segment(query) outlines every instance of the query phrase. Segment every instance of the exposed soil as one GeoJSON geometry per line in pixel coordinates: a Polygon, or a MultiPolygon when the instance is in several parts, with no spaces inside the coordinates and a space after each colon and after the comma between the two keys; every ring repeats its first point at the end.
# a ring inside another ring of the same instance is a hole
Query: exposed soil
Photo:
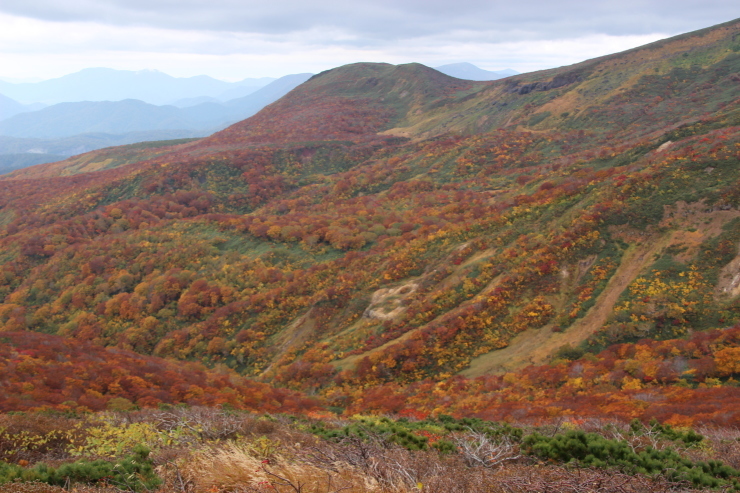
{"type": "Polygon", "coordinates": [[[262,376],[268,374],[276,362],[289,351],[302,345],[307,340],[308,340],[315,331],[316,327],[313,309],[309,309],[306,313],[295,319],[280,335],[280,339],[277,343],[279,346],[278,350],[272,360],[272,363],[259,375],[262,376]]]}
{"type": "MultiPolygon", "coordinates": [[[[398,337],[387,342],[380,346],[360,355],[353,355],[331,363],[341,369],[346,369],[354,367],[359,360],[367,356],[381,352],[393,345],[404,342],[418,332],[422,328],[418,328],[407,332],[398,337]]],[[[495,253],[495,249],[489,249],[476,254],[462,264],[451,274],[439,283],[438,289],[447,289],[453,285],[459,284],[463,278],[462,273],[467,266],[480,261],[491,256],[495,253]]],[[[501,276],[497,276],[482,290],[480,294],[484,294],[497,286],[501,276]]],[[[444,313],[430,322],[424,326],[432,325],[447,313],[444,313]]],[[[459,306],[464,306],[473,300],[468,300],[459,306]]]]}
{"type": "Polygon", "coordinates": [[[363,317],[385,321],[398,318],[406,309],[404,301],[410,297],[417,291],[419,284],[413,280],[407,283],[393,288],[382,288],[373,293],[370,304],[363,314],[363,317]]]}

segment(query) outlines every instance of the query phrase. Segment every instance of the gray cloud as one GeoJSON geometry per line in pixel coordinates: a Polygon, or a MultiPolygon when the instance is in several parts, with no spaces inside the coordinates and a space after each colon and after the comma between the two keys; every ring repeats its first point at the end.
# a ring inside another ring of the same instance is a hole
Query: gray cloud
{"type": "Polygon", "coordinates": [[[51,21],[87,21],[118,25],[134,25],[164,28],[239,32],[275,36],[282,36],[315,30],[337,32],[336,44],[364,45],[385,44],[434,35],[475,38],[487,42],[570,38],[592,34],[627,35],[686,32],[740,17],[740,4],[735,0],[618,0],[586,2],[582,0],[376,0],[369,1],[297,0],[246,1],[242,0],[67,0],[2,0],[0,12],[51,21]]]}
{"type": "Polygon", "coordinates": [[[639,46],[666,36],[708,27],[740,16],[738,0],[511,0],[393,0],[343,1],[333,0],[115,0],[0,0],[0,76],[54,78],[83,68],[99,66],[130,70],[154,68],[179,77],[206,74],[230,80],[259,76],[275,76],[301,72],[315,72],[357,61],[380,61],[394,63],[421,62],[431,66],[467,61],[491,70],[510,68],[523,72],[565,65],[639,46]]]}

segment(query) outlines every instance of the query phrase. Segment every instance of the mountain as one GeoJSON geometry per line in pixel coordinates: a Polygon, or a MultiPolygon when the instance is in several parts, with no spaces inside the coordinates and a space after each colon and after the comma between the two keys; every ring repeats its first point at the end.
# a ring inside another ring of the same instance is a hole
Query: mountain
{"type": "Polygon", "coordinates": [[[155,130],[186,129],[192,128],[193,123],[184,117],[178,108],[171,106],[155,106],[136,100],[119,101],[60,103],[35,112],[19,114],[0,123],[0,135],[16,137],[49,139],[67,137],[79,134],[96,132],[114,134],[130,132],[155,130]]]}
{"type": "Polygon", "coordinates": [[[484,81],[490,81],[508,77],[519,74],[515,71],[510,69],[499,71],[490,71],[482,69],[468,62],[449,64],[437,67],[435,69],[447,75],[461,79],[467,80],[484,81]]]}
{"type": "Polygon", "coordinates": [[[0,120],[6,119],[20,113],[34,111],[42,109],[45,105],[39,104],[23,105],[14,100],[0,94],[0,120]]]}
{"type": "Polygon", "coordinates": [[[11,173],[0,179],[0,325],[4,331],[29,330],[181,361],[231,369],[276,385],[321,395],[337,412],[424,412],[531,421],[550,416],[653,418],[683,426],[699,423],[740,425],[740,413],[729,404],[740,372],[740,251],[740,105],[740,19],[721,25],[565,67],[489,81],[464,81],[419,64],[354,64],[319,73],[251,117],[201,140],[144,148],[108,149],[11,173]]]}
{"type": "Polygon", "coordinates": [[[0,120],[5,119],[22,112],[27,111],[25,106],[5,96],[0,95],[0,120]]]}
{"type": "Polygon", "coordinates": [[[0,81],[0,93],[21,102],[40,102],[48,104],[83,101],[117,101],[129,99],[138,99],[154,105],[165,105],[180,99],[207,96],[216,98],[224,94],[235,94],[235,97],[243,96],[263,87],[276,79],[268,78],[245,79],[235,83],[224,82],[207,76],[198,76],[186,78],[176,78],[155,70],[129,71],[100,68],[89,68],[66,76],[35,83],[13,83],[0,81]]]}
{"type": "Polygon", "coordinates": [[[221,103],[209,101],[194,105],[183,107],[183,115],[191,121],[195,127],[214,131],[220,130],[228,125],[252,116],[267,105],[276,101],[312,76],[314,74],[293,74],[278,79],[246,96],[221,103]]]}
{"type": "Polygon", "coordinates": [[[237,83],[232,84],[232,86],[215,97],[219,100],[225,102],[230,100],[242,98],[253,93],[261,88],[265,87],[279,79],[269,77],[259,78],[245,79],[237,83]]]}
{"type": "Polygon", "coordinates": [[[98,133],[79,134],[71,137],[52,139],[18,138],[14,137],[0,136],[0,154],[16,154],[57,155],[67,157],[109,147],[151,141],[160,141],[195,137],[198,132],[186,131],[158,130],[160,131],[134,132],[115,135],[98,133]]]}
{"type": "Polygon", "coordinates": [[[59,155],[35,153],[5,154],[0,153],[0,174],[5,174],[15,170],[24,168],[35,165],[60,161],[64,160],[69,156],[63,155],[59,155]]]}
{"type": "Polygon", "coordinates": [[[224,102],[223,105],[230,110],[231,114],[238,116],[239,120],[252,116],[264,107],[278,100],[298,86],[308,80],[314,74],[304,73],[284,76],[249,94],[242,97],[232,99],[224,102]]]}
{"type": "Polygon", "coordinates": [[[211,97],[207,96],[201,96],[199,97],[187,98],[176,100],[170,104],[179,108],[186,108],[199,105],[205,103],[219,103],[220,101],[216,98],[211,97]]]}
{"type": "MultiPolygon", "coordinates": [[[[136,100],[60,103],[38,111],[21,113],[0,122],[0,135],[22,138],[57,139],[67,138],[81,134],[100,133],[115,135],[164,131],[177,132],[180,136],[207,135],[230,124],[248,117],[279,98],[310,77],[312,74],[297,74],[280,78],[247,96],[224,103],[206,102],[181,108],[173,106],[157,106],[136,100]]],[[[151,140],[145,135],[141,136],[146,140],[151,140]]]]}

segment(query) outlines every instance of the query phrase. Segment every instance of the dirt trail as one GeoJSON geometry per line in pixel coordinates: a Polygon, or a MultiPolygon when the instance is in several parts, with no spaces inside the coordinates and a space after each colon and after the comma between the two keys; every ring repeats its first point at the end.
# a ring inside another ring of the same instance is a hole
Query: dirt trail
{"type": "Polygon", "coordinates": [[[275,345],[279,344],[279,348],[268,367],[258,377],[263,377],[269,373],[277,361],[290,350],[299,346],[309,338],[315,330],[315,321],[313,313],[313,309],[309,309],[308,311],[294,320],[279,337],[275,345]]]}
{"type": "Polygon", "coordinates": [[[564,332],[553,332],[551,326],[527,330],[516,336],[507,347],[481,356],[473,360],[469,368],[460,372],[464,376],[473,378],[484,374],[499,373],[516,370],[534,364],[542,364],[547,362],[554,352],[564,345],[568,344],[576,346],[600,328],[606,321],[620,295],[645,267],[654,261],[654,255],[664,247],[669,238],[659,238],[653,237],[627,251],[624,256],[621,263],[594,305],[583,318],[577,321],[564,332]]]}

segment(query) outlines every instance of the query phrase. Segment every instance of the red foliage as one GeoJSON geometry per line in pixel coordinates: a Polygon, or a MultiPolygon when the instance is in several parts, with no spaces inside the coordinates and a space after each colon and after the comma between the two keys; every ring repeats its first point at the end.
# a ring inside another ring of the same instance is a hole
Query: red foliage
{"type": "Polygon", "coordinates": [[[279,389],[241,377],[228,370],[213,371],[196,364],[176,363],[159,358],[139,355],[133,352],[112,348],[107,349],[87,343],[44,334],[29,332],[3,332],[0,344],[0,411],[32,410],[42,408],[70,409],[79,406],[95,411],[104,410],[111,399],[119,397],[127,399],[142,407],[154,407],[161,403],[217,406],[224,405],[261,412],[307,412],[320,409],[320,401],[291,390],[279,389]]]}

